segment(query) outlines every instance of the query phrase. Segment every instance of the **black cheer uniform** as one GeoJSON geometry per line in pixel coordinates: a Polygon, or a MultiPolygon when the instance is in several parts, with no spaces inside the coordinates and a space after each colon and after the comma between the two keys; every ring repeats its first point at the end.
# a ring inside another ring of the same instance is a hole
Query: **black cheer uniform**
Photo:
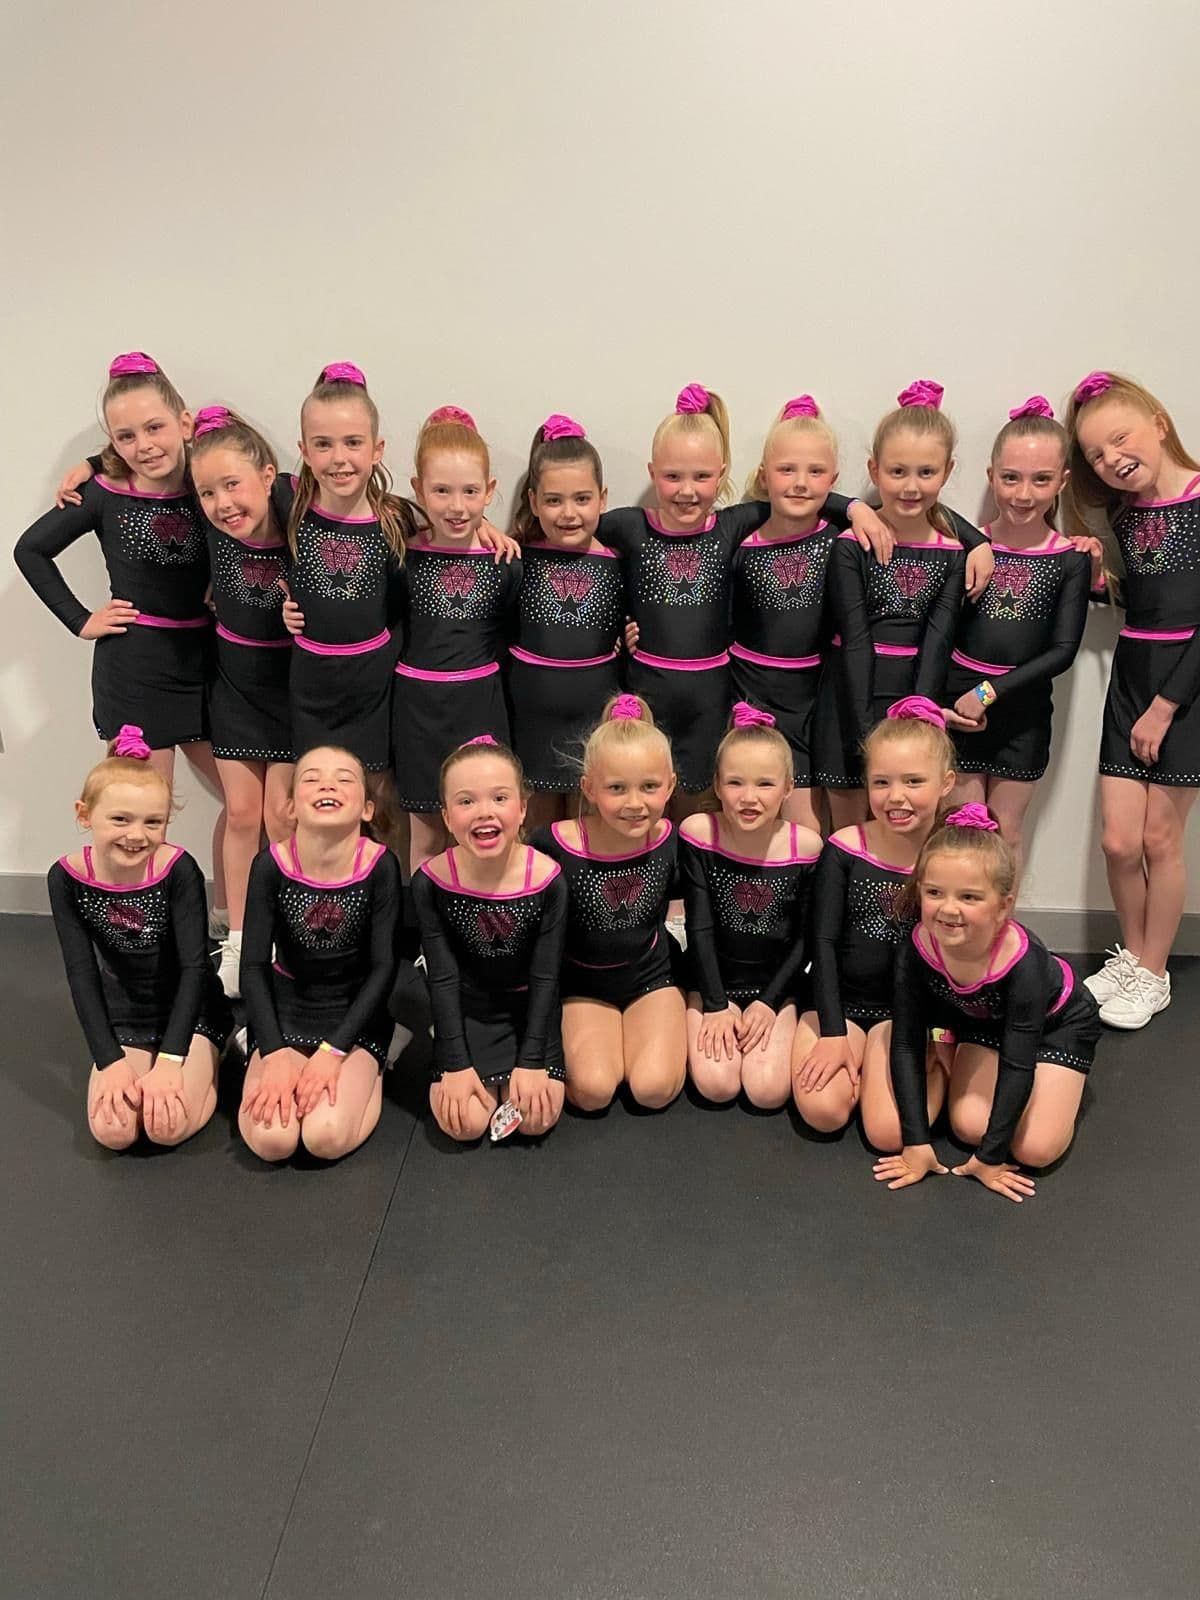
{"type": "Polygon", "coordinates": [[[403,641],[395,672],[392,706],[393,763],[399,804],[406,812],[438,812],[441,804],[439,781],[442,762],[458,745],[483,733],[508,744],[509,730],[499,662],[522,575],[522,563],[498,564],[491,549],[457,551],[417,543],[409,547],[400,580],[403,641]]]}
{"type": "Polygon", "coordinates": [[[263,762],[284,762],[292,760],[289,702],[289,681],[292,638],[283,624],[282,607],[285,596],[280,580],[286,577],[288,550],[285,541],[252,543],[238,539],[210,524],[208,534],[213,606],[216,614],[215,668],[209,695],[210,734],[215,757],[263,762]]]}
{"type": "Polygon", "coordinates": [[[294,838],[260,852],[252,866],[248,888],[240,972],[251,1045],[263,1056],[288,1046],[311,1054],[323,1040],[344,1053],[361,1046],[384,1068],[393,1031],[388,1002],[397,970],[394,948],[401,894],[399,866],[393,854],[363,837],[359,839],[350,878],[330,884],[304,876],[294,838]]]}
{"type": "MultiPolygon", "coordinates": [[[[347,520],[310,506],[297,532],[297,554],[287,569],[291,593],[305,618],[304,633],[296,638],[290,656],[290,709],[292,744],[297,755],[320,744],[345,746],[372,772],[387,769],[390,755],[390,698],[395,652],[392,640],[399,566],[375,518],[347,520]]],[[[287,526],[297,480],[281,476],[272,487],[272,503],[281,526],[287,526]]]]}
{"type": "Polygon", "coordinates": [[[722,1012],[731,1001],[743,1008],[757,999],[776,1011],[790,1002],[804,1008],[809,885],[819,853],[803,854],[798,848],[796,823],[789,823],[790,845],[787,857],[760,861],[733,854],[721,844],[718,818],[712,813],[707,818],[708,839],[702,843],[681,835],[680,858],[687,921],[689,965],[705,1012],[722,1012]]]}
{"type": "Polygon", "coordinates": [[[837,540],[829,564],[830,601],[838,633],[819,687],[815,725],[816,783],[842,788],[862,786],[860,743],[892,703],[914,693],[940,702],[964,590],[966,553],[957,541],[942,537],[928,545],[897,545],[891,563],[882,566],[848,534],[837,540]]]}
{"type": "Polygon", "coordinates": [[[87,533],[97,534],[108,573],[110,596],[129,600],[140,612],[123,634],[110,634],[95,641],[92,668],[93,721],[100,738],[114,739],[122,724],[138,725],[152,750],[207,739],[206,694],[212,620],[205,603],[209,579],[206,522],[189,489],[169,496],[142,492],[99,475],[80,485],[81,505],[51,510],[21,535],[14,552],[18,567],[45,605],[77,636],[91,615],[59,573],[54,558],[87,533]]]}
{"type": "Polygon", "coordinates": [[[623,571],[617,553],[599,544],[587,552],[565,550],[543,541],[525,545],[522,555],[524,573],[519,597],[515,641],[510,645],[508,676],[513,743],[532,789],[562,793],[578,788],[583,744],[610,697],[619,691],[618,644],[625,614],[623,571]]]}
{"type": "Polygon", "coordinates": [[[1011,1139],[1032,1090],[1037,1063],[1056,1063],[1084,1073],[1090,1069],[1101,1028],[1097,1003],[1062,958],[1049,953],[1035,936],[1014,923],[1020,937],[1017,953],[1002,967],[968,988],[960,988],[949,976],[935,941],[919,926],[903,943],[895,967],[891,1072],[905,1146],[930,1143],[926,1093],[926,1037],[931,1028],[947,1028],[959,1043],[982,1044],[999,1052],[999,1070],[988,1127],[978,1150],[979,1160],[992,1165],[1008,1160],[1011,1139]]]}
{"type": "Polygon", "coordinates": [[[656,839],[625,855],[601,856],[591,851],[587,838],[585,818],[579,819],[580,845],[568,845],[561,822],[538,831],[533,842],[560,865],[566,887],[568,915],[561,988],[563,999],[584,998],[612,1005],[623,1011],[646,993],[681,984],[679,946],[666,930],[665,917],[677,879],[676,832],[670,821],[660,820],[656,839]]]}
{"type": "Polygon", "coordinates": [[[814,997],[821,1037],[844,1037],[848,1019],[867,1029],[891,1016],[894,960],[916,920],[901,913],[899,901],[913,870],[887,864],[871,853],[863,825],[854,830],[854,843],[833,837],[825,843],[816,872],[813,890],[812,936],[814,997]]]}
{"type": "Polygon", "coordinates": [[[1099,765],[1100,774],[1132,778],[1165,786],[1200,787],[1200,542],[1200,476],[1192,480],[1177,501],[1132,504],[1117,513],[1112,525],[1125,565],[1123,592],[1126,615],[1114,655],[1104,713],[1099,765]],[[1135,758],[1129,743],[1132,728],[1157,694],[1179,706],[1153,767],[1135,758]]]}
{"type": "Polygon", "coordinates": [[[483,1082],[506,1079],[516,1067],[547,1071],[555,1080],[564,1078],[558,981],[566,919],[566,890],[557,866],[539,887],[533,882],[543,868],[535,851],[527,846],[523,889],[508,894],[488,895],[461,884],[454,846],[446,854],[443,867],[426,862],[412,878],[412,897],[420,929],[434,1021],[434,1077],[473,1067],[483,1082]]]}
{"type": "Polygon", "coordinates": [[[84,846],[82,875],[63,856],[48,872],[50,902],[74,1006],[96,1067],[104,1068],[122,1060],[124,1045],[186,1057],[196,1033],[223,1047],[234,1025],[229,1005],[208,959],[207,917],[203,876],[192,856],[175,847],[164,865],[134,886],[114,885],[96,880],[91,846],[84,846]]]}

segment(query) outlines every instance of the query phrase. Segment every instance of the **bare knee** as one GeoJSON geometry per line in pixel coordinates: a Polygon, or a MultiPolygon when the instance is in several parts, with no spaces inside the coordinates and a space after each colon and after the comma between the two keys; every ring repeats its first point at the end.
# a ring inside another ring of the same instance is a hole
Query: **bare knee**
{"type": "Polygon", "coordinates": [[[965,1096],[951,1103],[949,1114],[950,1124],[955,1137],[968,1146],[978,1146],[984,1138],[989,1121],[990,1107],[984,1102],[975,1097],[965,1096]]]}
{"type": "Polygon", "coordinates": [[[1105,823],[1102,832],[1102,847],[1106,860],[1110,865],[1131,869],[1141,869],[1146,845],[1143,836],[1130,830],[1127,826],[1115,823],[1105,823]]]}
{"type": "Polygon", "coordinates": [[[123,1151],[129,1149],[136,1141],[140,1130],[138,1118],[131,1114],[128,1123],[123,1126],[115,1122],[109,1124],[89,1116],[89,1128],[95,1140],[103,1147],[115,1151],[123,1151]]]}
{"type": "Polygon", "coordinates": [[[1059,1160],[1069,1147],[1073,1136],[1073,1129],[1065,1133],[1055,1134],[1048,1130],[1020,1133],[1014,1137],[1011,1147],[1011,1158],[1020,1164],[1034,1168],[1044,1168],[1059,1160]]]}
{"type": "Polygon", "coordinates": [[[621,1063],[594,1060],[586,1064],[569,1061],[567,1066],[566,1087],[567,1098],[579,1109],[586,1111],[599,1111],[610,1105],[623,1076],[621,1063]]]}
{"type": "Polygon", "coordinates": [[[871,1148],[883,1154],[899,1153],[903,1146],[903,1138],[898,1113],[894,1106],[887,1104],[872,1104],[865,1097],[862,1103],[862,1124],[864,1136],[871,1148]]]}
{"type": "Polygon", "coordinates": [[[704,1098],[715,1103],[724,1104],[736,1099],[742,1084],[740,1061],[724,1059],[716,1061],[698,1052],[689,1054],[688,1066],[695,1087],[704,1098]]]}
{"type": "Polygon", "coordinates": [[[856,1102],[854,1089],[846,1073],[841,1072],[819,1093],[799,1091],[795,1096],[797,1108],[804,1121],[816,1131],[824,1133],[838,1132],[846,1126],[852,1116],[856,1102]]]}
{"type": "Polygon", "coordinates": [[[243,1112],[239,1117],[239,1130],[246,1145],[264,1161],[275,1163],[289,1159],[295,1152],[299,1141],[300,1133],[298,1122],[293,1118],[286,1127],[278,1122],[268,1126],[253,1121],[243,1112]]]}
{"type": "Polygon", "coordinates": [[[768,1066],[756,1065],[743,1058],[742,1084],[747,1098],[756,1108],[764,1110],[777,1110],[787,1102],[791,1090],[789,1062],[768,1066]]]}
{"type": "Polygon", "coordinates": [[[301,1122],[300,1139],[307,1151],[316,1158],[329,1161],[337,1160],[348,1153],[354,1146],[352,1135],[344,1120],[324,1107],[311,1112],[301,1122]]]}
{"type": "Polygon", "coordinates": [[[454,1130],[435,1112],[435,1119],[442,1133],[456,1142],[473,1143],[481,1139],[487,1130],[492,1113],[475,1102],[463,1114],[459,1128],[454,1130]]]}
{"type": "Polygon", "coordinates": [[[638,1104],[648,1109],[662,1109],[673,1101],[681,1090],[685,1073],[684,1059],[667,1060],[660,1058],[650,1057],[637,1060],[630,1065],[628,1076],[631,1095],[638,1104]]]}
{"type": "Polygon", "coordinates": [[[1183,835],[1179,827],[1151,822],[1147,825],[1141,844],[1142,852],[1148,864],[1158,866],[1181,863],[1183,859],[1183,835]]]}

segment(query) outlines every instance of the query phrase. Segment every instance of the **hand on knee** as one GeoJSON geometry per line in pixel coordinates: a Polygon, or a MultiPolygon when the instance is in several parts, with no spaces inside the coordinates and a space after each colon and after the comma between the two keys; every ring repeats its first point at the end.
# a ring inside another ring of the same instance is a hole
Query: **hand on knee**
{"type": "Polygon", "coordinates": [[[704,1098],[714,1103],[723,1104],[735,1100],[742,1086],[741,1061],[739,1057],[731,1061],[727,1057],[717,1062],[697,1050],[689,1053],[688,1069],[696,1089],[704,1098]]]}
{"type": "Polygon", "coordinates": [[[849,1121],[856,1103],[855,1092],[845,1072],[838,1074],[824,1090],[817,1093],[800,1092],[796,1096],[797,1109],[805,1122],[817,1132],[832,1133],[842,1130],[849,1121]]]}
{"type": "Polygon", "coordinates": [[[286,1127],[276,1122],[269,1126],[255,1122],[243,1111],[239,1116],[239,1130],[245,1143],[259,1158],[272,1163],[288,1160],[295,1152],[300,1138],[299,1122],[293,1117],[286,1127]]]}
{"type": "Polygon", "coordinates": [[[123,1151],[128,1149],[136,1142],[140,1129],[139,1118],[131,1113],[126,1124],[122,1125],[116,1122],[110,1123],[89,1116],[88,1126],[93,1137],[102,1147],[115,1151],[123,1151]]]}

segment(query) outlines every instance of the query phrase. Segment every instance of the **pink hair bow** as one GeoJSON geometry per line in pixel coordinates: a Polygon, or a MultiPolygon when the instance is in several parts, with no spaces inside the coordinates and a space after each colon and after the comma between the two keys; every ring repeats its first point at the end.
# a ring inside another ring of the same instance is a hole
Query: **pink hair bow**
{"type": "Polygon", "coordinates": [[[1023,417],[1042,417],[1050,419],[1054,419],[1054,411],[1048,400],[1043,395],[1032,395],[1023,404],[1009,411],[1009,420],[1016,420],[1023,417]]]}
{"type": "Polygon", "coordinates": [[[195,413],[193,437],[198,438],[207,433],[229,426],[233,420],[232,414],[228,408],[218,405],[202,408],[195,413]]]}
{"type": "Polygon", "coordinates": [[[702,413],[707,410],[710,398],[707,389],[699,383],[690,383],[681,390],[676,398],[675,409],[678,414],[693,414],[702,413]]]}
{"type": "Polygon", "coordinates": [[[798,416],[815,417],[819,416],[819,409],[813,397],[807,393],[787,402],[782,413],[782,420],[787,420],[798,416]]]}
{"type": "Polygon", "coordinates": [[[943,386],[932,380],[920,379],[914,381],[897,396],[899,407],[906,408],[916,406],[928,407],[940,411],[944,390],[943,386]]]}
{"type": "Polygon", "coordinates": [[[366,379],[360,368],[351,362],[334,362],[322,368],[321,379],[322,383],[346,383],[366,388],[366,379]]]}
{"type": "Polygon", "coordinates": [[[769,713],[759,709],[744,701],[739,701],[733,706],[732,717],[732,724],[734,728],[765,727],[776,727],[776,718],[769,713]]]}
{"type": "Polygon", "coordinates": [[[464,748],[474,746],[485,746],[498,747],[498,741],[490,734],[484,733],[464,742],[464,748]]]}
{"type": "Polygon", "coordinates": [[[555,413],[546,418],[541,430],[544,442],[567,438],[582,438],[586,436],[584,427],[568,416],[555,413]]]}
{"type": "Polygon", "coordinates": [[[609,714],[609,720],[642,720],[642,709],[641,704],[637,696],[630,694],[621,694],[615,700],[609,714]]]}
{"type": "Polygon", "coordinates": [[[945,731],[946,723],[945,715],[935,702],[923,696],[911,695],[902,698],[888,706],[886,716],[888,720],[922,720],[945,731]]]}
{"type": "Polygon", "coordinates": [[[427,425],[433,425],[443,423],[457,423],[473,431],[478,431],[474,419],[470,413],[455,405],[444,405],[432,412],[427,421],[427,425]]]}
{"type": "Polygon", "coordinates": [[[139,760],[148,760],[152,753],[143,736],[142,727],[127,724],[121,726],[113,745],[113,755],[121,757],[126,757],[139,760]]]}
{"type": "Polygon", "coordinates": [[[1074,390],[1073,398],[1077,405],[1082,405],[1110,390],[1113,383],[1112,375],[1104,371],[1094,371],[1081,380],[1074,390]]]}
{"type": "Polygon", "coordinates": [[[144,352],[129,352],[115,357],[111,362],[109,368],[109,377],[114,378],[122,376],[141,374],[157,374],[160,370],[156,362],[144,352]]]}
{"type": "Polygon", "coordinates": [[[977,829],[990,832],[999,832],[999,825],[990,814],[985,806],[977,803],[969,803],[950,813],[944,818],[944,825],[965,828],[977,829]]]}

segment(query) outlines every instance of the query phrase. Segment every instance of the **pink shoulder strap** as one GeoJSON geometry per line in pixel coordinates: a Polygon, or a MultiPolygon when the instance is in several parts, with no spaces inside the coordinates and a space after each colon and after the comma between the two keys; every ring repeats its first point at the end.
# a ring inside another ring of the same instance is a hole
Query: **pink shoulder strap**
{"type": "Polygon", "coordinates": [[[92,850],[91,844],[85,844],[82,851],[87,878],[89,882],[96,882],[93,865],[92,850]]]}
{"type": "Polygon", "coordinates": [[[526,858],[524,878],[524,891],[530,891],[532,884],[533,872],[534,866],[535,852],[532,847],[526,846],[526,858]]]}
{"type": "Polygon", "coordinates": [[[447,864],[452,886],[456,889],[461,888],[455,858],[455,846],[450,846],[447,851],[447,864]]]}

